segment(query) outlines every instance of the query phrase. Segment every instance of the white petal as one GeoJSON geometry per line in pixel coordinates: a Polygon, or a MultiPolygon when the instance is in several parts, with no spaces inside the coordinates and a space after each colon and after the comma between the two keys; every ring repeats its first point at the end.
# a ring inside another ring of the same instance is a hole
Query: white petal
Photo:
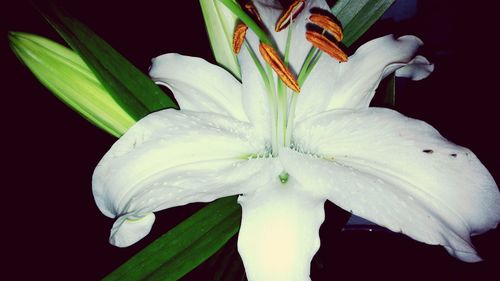
{"type": "MultiPolygon", "coordinates": [[[[249,50],[244,46],[238,55],[238,59],[241,68],[242,82],[242,98],[244,110],[248,118],[254,127],[257,133],[269,143],[271,139],[271,120],[270,103],[267,92],[267,89],[256,65],[253,60],[249,50]]],[[[257,47],[251,47],[254,53],[260,58],[260,55],[258,50],[258,40],[255,34],[249,31],[246,36],[246,40],[250,42],[249,46],[257,46],[257,47]]],[[[262,59],[260,64],[264,66],[262,59]]]]}
{"type": "Polygon", "coordinates": [[[339,78],[333,86],[334,90],[330,93],[332,97],[326,109],[349,108],[367,108],[381,79],[392,73],[412,60],[418,48],[423,44],[421,40],[414,36],[403,36],[395,39],[391,34],[368,42],[361,46],[354,55],[350,57],[348,62],[344,64],[339,78]]]}
{"type": "Polygon", "coordinates": [[[326,54],[322,54],[322,55],[309,75],[302,86],[301,92],[297,97],[297,104],[295,114],[295,120],[298,121],[302,120],[310,116],[326,110],[326,107],[332,98],[332,94],[338,86],[337,85],[340,80],[340,75],[345,63],[340,63],[326,54]]]}
{"type": "Polygon", "coordinates": [[[429,62],[425,57],[419,55],[415,57],[412,61],[395,71],[397,77],[403,77],[411,79],[415,81],[421,80],[426,78],[432,73],[434,69],[434,65],[429,62]]]}
{"type": "Polygon", "coordinates": [[[200,0],[200,6],[204,19],[207,32],[214,56],[218,64],[220,65],[232,73],[235,77],[239,78],[241,76],[240,69],[236,56],[232,49],[232,44],[233,32],[238,20],[237,16],[219,1],[207,0],[200,0]]]}
{"type": "Polygon", "coordinates": [[[153,59],[149,75],[151,76],[154,81],[171,89],[182,110],[187,110],[217,113],[233,117],[242,121],[247,121],[242,105],[241,94],[241,85],[229,72],[200,58],[192,57],[172,53],[160,56],[153,59]]]}
{"type": "Polygon", "coordinates": [[[332,201],[341,207],[369,220],[395,231],[401,231],[417,240],[431,244],[439,244],[447,246],[458,257],[468,261],[475,261],[479,259],[470,243],[469,235],[481,233],[495,227],[500,219],[500,195],[493,178],[471,151],[447,141],[434,128],[423,122],[405,117],[394,111],[385,109],[371,108],[359,111],[343,110],[332,111],[317,115],[298,124],[295,131],[296,137],[294,141],[297,149],[306,151],[324,159],[301,155],[297,153],[279,153],[285,169],[303,185],[311,188],[321,186],[325,189],[317,191],[326,195],[332,201]]]}
{"type": "Polygon", "coordinates": [[[133,244],[144,237],[149,233],[155,220],[155,216],[153,213],[149,213],[140,218],[136,219],[127,218],[125,215],[116,220],[111,231],[110,238],[110,244],[120,247],[127,247],[133,244]]]}
{"type": "MultiPolygon", "coordinates": [[[[422,45],[422,41],[414,36],[403,36],[395,39],[391,34],[368,42],[361,46],[349,59],[346,63],[339,63],[326,55],[322,55],[317,64],[305,82],[298,100],[296,112],[296,120],[301,120],[320,112],[332,109],[356,109],[368,107],[378,85],[383,78],[410,63],[416,62],[420,66],[423,62],[422,57],[413,61],[417,48],[422,45]]],[[[426,67],[413,69],[415,76],[423,78],[429,74],[433,67],[427,63],[426,67]],[[423,74],[427,71],[427,75],[423,74]]],[[[408,73],[410,69],[399,73],[402,74],[408,73]]]]}
{"type": "Polygon", "coordinates": [[[274,159],[262,159],[247,160],[251,154],[265,154],[264,142],[253,134],[250,125],[221,115],[171,110],[163,110],[149,115],[141,120],[116,142],[96,167],[93,178],[93,192],[97,205],[104,214],[113,218],[118,216],[122,221],[115,223],[113,233],[118,233],[121,237],[110,237],[111,242],[126,241],[121,246],[133,243],[148,232],[152,222],[134,224],[128,223],[123,219],[138,219],[156,211],[193,202],[206,202],[225,196],[243,193],[266,183],[278,173],[273,171],[274,159]]]}
{"type": "Polygon", "coordinates": [[[319,228],[324,219],[324,199],[312,196],[297,184],[297,182],[291,177],[286,184],[282,184],[276,179],[275,183],[251,193],[240,196],[239,201],[242,207],[242,222],[238,240],[238,250],[243,260],[248,280],[253,281],[309,281],[310,263],[320,245],[319,228]]]}

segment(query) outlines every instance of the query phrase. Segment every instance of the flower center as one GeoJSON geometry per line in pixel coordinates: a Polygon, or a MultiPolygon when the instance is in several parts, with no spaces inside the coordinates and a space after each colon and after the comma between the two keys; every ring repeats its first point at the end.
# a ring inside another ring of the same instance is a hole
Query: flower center
{"type": "MultiPolygon", "coordinates": [[[[301,87],[319,59],[323,51],[340,62],[345,62],[348,58],[339,46],[339,42],[343,39],[342,29],[338,21],[327,11],[314,9],[318,11],[310,10],[311,14],[308,19],[309,23],[307,32],[303,35],[311,43],[312,47],[305,59],[297,78],[288,67],[288,60],[292,37],[292,31],[297,22],[295,20],[303,11],[306,6],[305,0],[296,0],[285,10],[277,20],[275,27],[276,32],[287,31],[287,39],[283,56],[278,52],[265,31],[253,20],[262,21],[258,11],[254,6],[249,4],[245,5],[246,10],[250,13],[250,17],[244,13],[240,18],[244,22],[237,25],[233,39],[233,51],[238,54],[243,44],[247,48],[264,82],[270,107],[271,121],[271,153],[273,157],[277,157],[281,147],[291,147],[295,110],[297,103],[297,98],[301,87]],[[266,64],[262,65],[257,55],[245,39],[247,24],[260,39],[259,51],[266,64]]],[[[282,173],[280,180],[285,183],[289,175],[282,173]]]]}

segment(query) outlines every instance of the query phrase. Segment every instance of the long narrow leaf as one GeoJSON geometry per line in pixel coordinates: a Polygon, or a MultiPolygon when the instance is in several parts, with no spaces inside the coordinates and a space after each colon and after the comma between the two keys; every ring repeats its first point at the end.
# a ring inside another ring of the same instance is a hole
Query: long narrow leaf
{"type": "Polygon", "coordinates": [[[387,79],[387,85],[384,97],[384,103],[391,106],[395,106],[396,102],[396,76],[394,73],[385,79],[387,79]]]}
{"type": "Polygon", "coordinates": [[[232,237],[238,232],[241,215],[240,207],[236,202],[236,195],[220,199],[208,205],[178,225],[148,246],[104,279],[108,281],[115,280],[177,280],[189,272],[216,252],[232,237]]]}
{"type": "Polygon", "coordinates": [[[394,2],[396,0],[338,0],[332,8],[332,12],[339,20],[341,22],[344,29],[344,37],[343,42],[347,47],[351,45],[365,33],[384,13],[394,2]]]}
{"type": "Polygon", "coordinates": [[[176,108],[175,102],[166,95],[158,86],[153,83],[149,77],[144,74],[96,34],[80,22],[53,4],[51,8],[41,11],[44,16],[70,46],[77,52],[96,75],[99,80],[118,103],[135,119],[139,119],[152,112],[166,108],[176,108]]]}
{"type": "Polygon", "coordinates": [[[227,281],[242,280],[242,276],[244,276],[245,272],[242,260],[237,250],[237,239],[233,238],[221,249],[220,254],[215,262],[214,267],[216,267],[215,273],[213,277],[212,281],[227,281]]]}

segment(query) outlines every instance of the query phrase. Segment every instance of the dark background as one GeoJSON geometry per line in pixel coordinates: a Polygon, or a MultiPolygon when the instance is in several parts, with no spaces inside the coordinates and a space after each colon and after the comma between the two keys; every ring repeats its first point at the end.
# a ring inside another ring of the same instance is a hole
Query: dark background
{"type": "MultiPolygon", "coordinates": [[[[94,167],[115,140],[86,121],[52,96],[16,58],[8,48],[6,30],[36,33],[62,42],[59,37],[28,3],[20,2],[2,5],[2,17],[6,24],[1,36],[2,96],[2,178],[6,180],[3,185],[2,216],[3,266],[0,275],[15,276],[15,280],[39,279],[54,280],[98,280],[202,205],[196,204],[160,212],[151,234],[130,248],[118,249],[108,244],[107,240],[112,221],[101,214],[95,205],[91,192],[91,177],[94,167]]],[[[493,37],[498,33],[493,22],[492,8],[469,2],[419,0],[415,17],[395,22],[388,19],[377,24],[360,42],[390,33],[418,35],[426,44],[420,52],[437,65],[434,73],[426,80],[413,83],[398,80],[397,109],[408,116],[424,120],[434,126],[446,137],[458,144],[471,148],[488,168],[498,182],[500,173],[497,96],[497,71],[490,69],[496,65],[493,37]]],[[[443,248],[419,243],[400,235],[385,232],[351,231],[338,232],[338,222],[343,214],[328,204],[326,220],[322,228],[322,247],[313,264],[313,280],[356,279],[402,279],[417,278],[455,280],[468,279],[491,280],[499,264],[498,229],[473,239],[475,244],[487,262],[475,264],[462,263],[449,256],[443,248]]],[[[177,52],[213,60],[197,1],[102,1],[89,0],[64,3],[66,8],[146,73],[151,58],[167,52],[177,52]]],[[[212,280],[213,269],[206,265],[187,276],[184,280],[212,280]]]]}

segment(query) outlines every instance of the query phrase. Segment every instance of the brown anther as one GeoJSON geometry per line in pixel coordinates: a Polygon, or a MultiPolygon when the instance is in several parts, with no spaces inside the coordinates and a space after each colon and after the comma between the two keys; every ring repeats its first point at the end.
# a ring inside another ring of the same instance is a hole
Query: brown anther
{"type": "Polygon", "coordinates": [[[313,31],[306,31],[306,39],[313,44],[312,45],[325,52],[340,62],[345,62],[348,60],[348,56],[333,42],[323,35],[317,32],[313,31]]]}
{"type": "Polygon", "coordinates": [[[275,31],[278,32],[286,28],[290,23],[293,20],[298,16],[305,6],[305,0],[296,0],[290,5],[286,11],[284,11],[278,20],[275,26],[275,31]]]}
{"type": "Polygon", "coordinates": [[[263,58],[271,67],[277,74],[280,79],[284,82],[287,87],[298,93],[300,92],[300,87],[296,79],[288,67],[284,64],[279,55],[274,48],[264,43],[260,43],[259,50],[263,58]]]}
{"type": "Polygon", "coordinates": [[[242,46],[245,39],[246,32],[248,28],[244,23],[239,23],[236,27],[233,36],[232,46],[234,54],[238,54],[240,51],[242,46]]]}
{"type": "Polygon", "coordinates": [[[261,18],[258,11],[255,7],[251,2],[249,2],[244,5],[244,6],[247,11],[259,22],[262,22],[261,18]]]}
{"type": "Polygon", "coordinates": [[[325,30],[331,34],[336,40],[340,42],[343,38],[343,34],[342,29],[333,19],[327,16],[320,14],[312,14],[309,18],[310,21],[314,24],[325,30]]]}

